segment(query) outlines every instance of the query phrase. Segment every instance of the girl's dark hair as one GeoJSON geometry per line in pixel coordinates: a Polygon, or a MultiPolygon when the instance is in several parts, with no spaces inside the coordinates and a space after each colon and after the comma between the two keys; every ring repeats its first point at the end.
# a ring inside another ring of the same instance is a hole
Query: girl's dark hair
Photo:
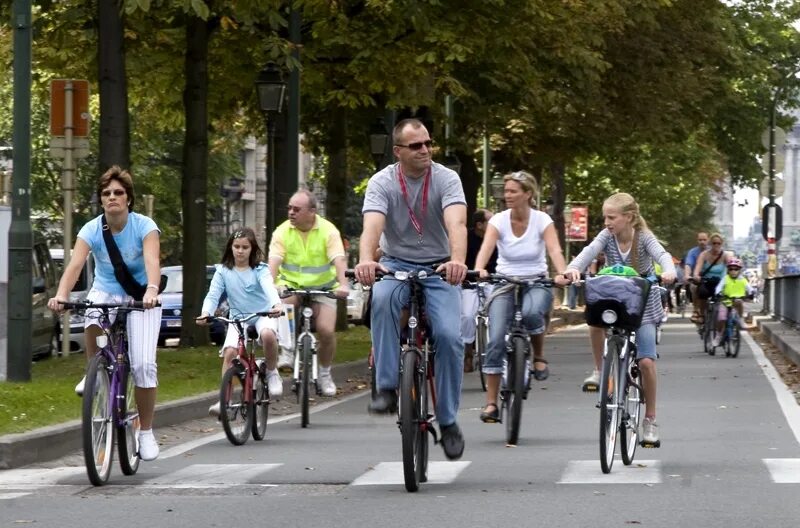
{"type": "Polygon", "coordinates": [[[232,250],[233,240],[241,238],[247,238],[251,245],[251,252],[249,256],[249,266],[254,269],[263,259],[263,255],[253,230],[247,227],[244,227],[232,232],[226,244],[224,252],[221,261],[224,266],[230,269],[234,267],[235,261],[232,250]]]}
{"type": "Polygon", "coordinates": [[[97,185],[97,196],[99,200],[103,190],[110,184],[112,180],[116,180],[122,185],[126,192],[128,203],[128,211],[131,212],[134,210],[135,200],[135,196],[131,174],[128,170],[124,170],[115,164],[107,170],[99,179],[97,185]]]}

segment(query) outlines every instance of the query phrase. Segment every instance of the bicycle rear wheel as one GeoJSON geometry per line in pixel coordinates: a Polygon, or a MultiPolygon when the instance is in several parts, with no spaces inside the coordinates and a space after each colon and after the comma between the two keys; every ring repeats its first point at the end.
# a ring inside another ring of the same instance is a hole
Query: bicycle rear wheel
{"type": "Polygon", "coordinates": [[[502,393],[502,419],[506,426],[506,441],[508,445],[517,445],[521,421],[522,403],[525,396],[525,376],[527,368],[526,360],[527,344],[524,338],[516,336],[512,338],[510,357],[507,362],[507,385],[502,393]]]}
{"type": "Polygon", "coordinates": [[[309,423],[309,410],[311,375],[311,336],[305,334],[301,339],[301,349],[300,366],[301,370],[300,377],[300,390],[299,395],[301,407],[301,427],[306,428],[309,423]]]}
{"type": "Polygon", "coordinates": [[[635,383],[639,382],[639,374],[638,365],[631,363],[630,358],[625,361],[626,367],[619,378],[625,382],[624,393],[624,403],[622,421],[620,431],[621,457],[624,465],[629,465],[633,462],[638,442],[638,436],[639,426],[643,402],[641,392],[635,383]],[[629,380],[625,372],[630,372],[630,380],[629,380]]]}
{"type": "Polygon", "coordinates": [[[600,398],[600,426],[599,430],[600,460],[603,473],[610,473],[613,463],[618,431],[620,430],[621,417],[619,396],[620,370],[620,363],[619,359],[621,344],[618,339],[612,338],[607,341],[607,352],[603,360],[602,372],[599,386],[600,398]]]}
{"type": "Polygon", "coordinates": [[[482,390],[486,392],[486,379],[482,369],[482,366],[485,358],[486,346],[488,339],[488,330],[485,317],[479,317],[476,326],[476,332],[475,351],[477,359],[477,368],[480,378],[482,390]]]}
{"type": "Polygon", "coordinates": [[[425,480],[428,452],[427,411],[424,407],[427,400],[425,378],[425,372],[418,352],[413,349],[403,351],[399,406],[399,422],[401,434],[404,480],[407,491],[414,492],[418,490],[420,482],[425,480]]]}
{"type": "Polygon", "coordinates": [[[110,400],[110,376],[107,359],[102,354],[92,358],[87,369],[82,405],[82,437],[84,460],[90,482],[97,487],[106,483],[110,474],[113,460],[114,427],[112,406],[110,400]]]}
{"type": "Polygon", "coordinates": [[[120,467],[123,475],[134,475],[138,470],[140,460],[138,453],[138,434],[140,430],[140,420],[135,398],[135,385],[131,374],[127,369],[121,381],[121,386],[125,391],[125,398],[119,400],[119,420],[116,432],[120,467]]]}
{"type": "Polygon", "coordinates": [[[253,406],[255,415],[252,426],[252,433],[254,440],[259,441],[264,439],[266,434],[270,400],[266,381],[266,377],[263,373],[259,372],[254,381],[253,395],[254,399],[253,406]]]}
{"type": "Polygon", "coordinates": [[[243,445],[249,437],[253,426],[254,416],[252,401],[248,401],[245,386],[246,382],[244,370],[237,366],[232,366],[224,374],[220,390],[220,406],[221,412],[220,417],[226,436],[233,445],[243,445]]]}

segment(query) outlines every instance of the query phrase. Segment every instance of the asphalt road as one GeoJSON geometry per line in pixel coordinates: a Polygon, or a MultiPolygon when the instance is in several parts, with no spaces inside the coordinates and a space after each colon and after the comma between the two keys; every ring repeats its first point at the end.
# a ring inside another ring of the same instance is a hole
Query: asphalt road
{"type": "Polygon", "coordinates": [[[297,417],[283,417],[268,426],[267,440],[234,447],[227,442],[217,424],[208,418],[162,432],[162,455],[157,461],[142,464],[136,476],[124,477],[116,468],[107,487],[89,486],[78,453],[47,464],[0,472],[0,526],[110,526],[228,526],[257,523],[284,526],[432,526],[448,528],[519,523],[544,526],[721,526],[795,526],[800,516],[800,409],[756,344],[748,336],[737,359],[705,355],[693,324],[675,318],[667,325],[659,352],[659,413],[662,448],[637,450],[636,461],[628,468],[617,459],[610,475],[602,474],[598,459],[598,414],[595,395],[582,393],[578,387],[591,368],[586,327],[572,328],[548,337],[551,378],[537,383],[525,405],[519,446],[505,447],[503,426],[483,424],[477,418],[484,400],[477,374],[467,374],[459,418],[468,444],[462,461],[447,462],[438,446],[432,447],[430,481],[416,494],[407,493],[402,486],[400,437],[393,419],[368,416],[366,393],[353,394],[316,407],[310,429],[301,429],[297,417]]]}

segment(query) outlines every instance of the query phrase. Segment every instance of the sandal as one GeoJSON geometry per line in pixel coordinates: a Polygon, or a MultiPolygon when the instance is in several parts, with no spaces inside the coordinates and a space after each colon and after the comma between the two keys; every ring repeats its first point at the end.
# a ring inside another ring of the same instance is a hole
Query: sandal
{"type": "Polygon", "coordinates": [[[480,419],[485,423],[500,423],[500,416],[498,407],[496,403],[487,403],[480,415],[480,419]]]}
{"type": "Polygon", "coordinates": [[[534,358],[534,367],[532,371],[533,376],[536,380],[541,381],[545,380],[549,377],[549,373],[548,360],[541,358],[534,358]],[[544,369],[537,369],[535,365],[537,363],[544,363],[545,365],[544,369]]]}

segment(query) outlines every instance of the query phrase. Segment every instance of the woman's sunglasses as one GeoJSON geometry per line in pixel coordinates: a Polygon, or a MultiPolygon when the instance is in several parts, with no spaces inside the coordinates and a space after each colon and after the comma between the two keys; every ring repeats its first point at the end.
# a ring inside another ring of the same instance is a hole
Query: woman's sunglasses
{"type": "Polygon", "coordinates": [[[102,191],[101,195],[104,197],[109,197],[113,194],[115,196],[122,196],[126,194],[126,191],[121,189],[116,189],[112,190],[108,190],[102,191]]]}
{"type": "Polygon", "coordinates": [[[411,150],[416,151],[421,150],[423,146],[429,149],[433,146],[433,140],[427,140],[423,142],[415,142],[403,145],[404,144],[396,144],[395,146],[399,147],[408,148],[411,150]]]}

